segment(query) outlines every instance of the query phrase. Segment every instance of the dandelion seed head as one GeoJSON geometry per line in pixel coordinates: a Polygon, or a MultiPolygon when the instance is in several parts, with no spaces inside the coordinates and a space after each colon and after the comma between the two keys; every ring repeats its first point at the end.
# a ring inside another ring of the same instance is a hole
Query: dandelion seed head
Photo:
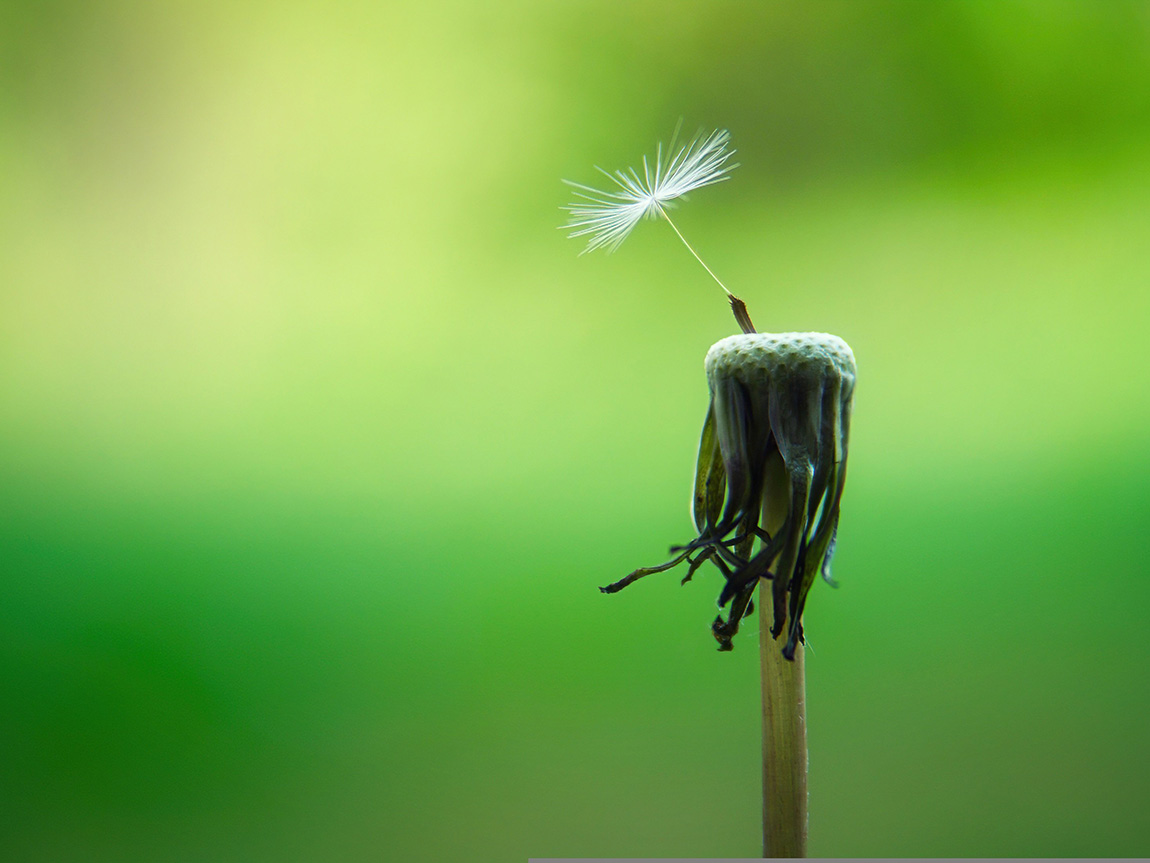
{"type": "MultiPolygon", "coordinates": [[[[737,164],[729,162],[735,151],[728,148],[730,137],[726,130],[717,130],[706,136],[698,135],[665,162],[662,145],[658,145],[653,166],[644,155],[641,172],[633,168],[611,172],[595,167],[615,185],[603,190],[566,180],[580,200],[563,207],[570,215],[564,228],[570,230],[569,238],[588,236],[587,245],[580,254],[603,248],[610,252],[618,248],[637,224],[645,218],[657,218],[678,199],[697,189],[726,180],[737,164]]],[[[674,149],[674,140],[667,152],[674,149]]]]}

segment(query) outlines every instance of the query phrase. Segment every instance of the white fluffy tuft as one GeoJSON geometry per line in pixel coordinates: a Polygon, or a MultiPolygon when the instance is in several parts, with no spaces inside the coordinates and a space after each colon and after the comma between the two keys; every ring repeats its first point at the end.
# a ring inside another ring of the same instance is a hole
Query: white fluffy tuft
{"type": "Polygon", "coordinates": [[[730,137],[726,130],[716,130],[706,137],[699,135],[664,164],[662,144],[658,145],[653,172],[644,156],[642,176],[633,168],[612,173],[597,168],[618,186],[618,190],[604,191],[570,181],[563,181],[578,190],[575,195],[584,200],[564,207],[570,214],[568,223],[563,227],[571,230],[569,237],[589,236],[588,243],[580,255],[604,246],[609,253],[618,247],[642,218],[663,215],[663,207],[692,191],[728,179],[729,172],[738,165],[728,161],[736,151],[727,149],[730,137]]]}

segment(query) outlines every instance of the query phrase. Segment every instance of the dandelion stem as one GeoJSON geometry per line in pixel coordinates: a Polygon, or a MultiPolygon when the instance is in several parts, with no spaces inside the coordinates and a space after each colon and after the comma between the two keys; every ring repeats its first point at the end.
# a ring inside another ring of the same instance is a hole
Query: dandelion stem
{"type": "MultiPolygon", "coordinates": [[[[786,660],[766,625],[760,625],[760,644],[762,683],[763,759],[763,856],[771,858],[798,858],[806,856],[808,813],[807,773],[808,769],[805,717],[805,687],[803,645],[797,645],[793,661],[786,660]]],[[[760,608],[770,608],[770,602],[760,600],[760,608]]],[[[760,582],[767,587],[765,596],[769,597],[769,581],[760,582]]]]}
{"type": "MultiPolygon", "coordinates": [[[[771,580],[760,579],[760,604],[763,616],[760,622],[760,638],[762,719],[763,857],[798,858],[806,856],[808,824],[808,755],[806,735],[804,646],[801,642],[796,647],[793,660],[787,661],[767,626],[766,609],[771,608],[771,580]]],[[[788,506],[788,480],[781,459],[768,465],[765,478],[764,508],[761,514],[761,527],[772,537],[784,528],[788,506]]]]}
{"type": "Polygon", "coordinates": [[[671,219],[662,205],[656,202],[659,212],[672,228],[687,248],[691,253],[718,284],[729,297],[733,295],[729,290],[702,259],[686,239],[671,219]]]}

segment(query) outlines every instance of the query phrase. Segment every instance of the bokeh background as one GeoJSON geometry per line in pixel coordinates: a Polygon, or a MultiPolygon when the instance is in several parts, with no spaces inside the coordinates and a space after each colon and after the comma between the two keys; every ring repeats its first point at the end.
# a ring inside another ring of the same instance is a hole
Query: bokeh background
{"type": "Polygon", "coordinates": [[[836,570],[842,590],[816,585],[807,609],[812,855],[1144,855],[1150,852],[1148,488],[1146,340],[1150,306],[1150,6],[1141,2],[525,2],[3,2],[0,9],[0,856],[9,861],[512,860],[535,856],[750,856],[759,850],[757,623],[720,655],[709,633],[718,576],[653,577],[612,598],[595,589],[689,537],[689,478],[707,398],[701,358],[735,328],[719,292],[664,224],[643,224],[616,255],[586,255],[560,231],[566,179],[595,182],[594,166],[630,166],[674,129],[730,128],[741,168],[679,210],[678,224],[766,330],[831,330],[853,344],[861,372],[836,570]]]}

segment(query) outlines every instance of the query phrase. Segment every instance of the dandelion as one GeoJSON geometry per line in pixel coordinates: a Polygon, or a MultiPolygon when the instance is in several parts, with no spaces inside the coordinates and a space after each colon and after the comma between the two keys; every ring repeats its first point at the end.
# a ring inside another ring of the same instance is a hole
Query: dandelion
{"type": "Polygon", "coordinates": [[[575,184],[588,203],[569,206],[571,237],[591,236],[584,252],[603,247],[613,251],[643,217],[664,218],[726,293],[743,333],[722,339],[711,347],[704,362],[711,397],[698,449],[692,509],[696,538],[670,550],[676,556],[661,565],[642,568],[599,590],[614,594],[640,579],[686,563],[685,585],[705,562],[713,565],[724,579],[718,602],[720,613],[710,627],[722,651],[731,650],[740,624],[752,611],[755,588],[770,596],[772,626],[761,628],[763,715],[764,856],[805,856],[807,822],[805,700],[802,615],[816,575],[835,585],[830,573],[845,479],[856,366],[851,348],[839,337],[824,333],[757,333],[743,304],[713,274],[667,216],[666,208],[687,192],[728,178],[728,133],[719,130],[684,147],[664,167],[659,147],[653,173],[644,159],[642,171],[606,173],[620,188],[607,193],[575,184]],[[781,651],[774,643],[785,634],[781,651]]]}
{"type": "Polygon", "coordinates": [[[717,617],[711,628],[722,650],[730,650],[741,620],[753,611],[752,595],[761,578],[770,582],[773,611],[772,637],[788,632],[782,655],[791,660],[802,637],[801,615],[816,573],[833,585],[830,571],[845,476],[856,367],[852,351],[841,338],[823,333],[755,333],[730,336],[713,345],[704,361],[711,396],[698,451],[692,513],[698,535],[667,563],[637,570],[600,590],[614,594],[640,578],[688,562],[687,583],[702,564],[710,561],[726,580],[718,601],[720,608],[732,605],[726,621],[717,617]]]}

